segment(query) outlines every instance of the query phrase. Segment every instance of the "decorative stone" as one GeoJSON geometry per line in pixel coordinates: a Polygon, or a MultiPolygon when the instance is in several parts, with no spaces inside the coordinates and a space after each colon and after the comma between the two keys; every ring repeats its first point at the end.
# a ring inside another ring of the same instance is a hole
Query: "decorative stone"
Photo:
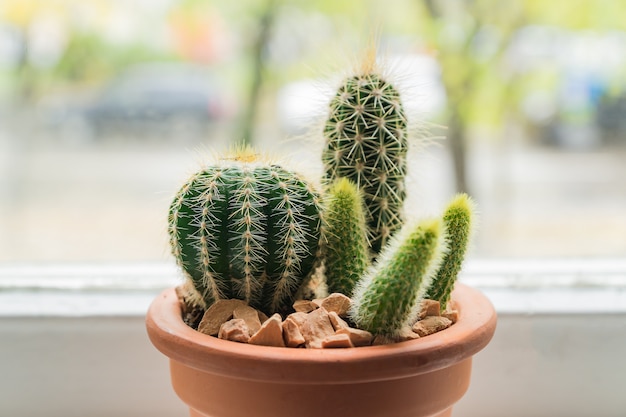
{"type": "MultiPolygon", "coordinates": [[[[350,299],[342,294],[334,293],[328,297],[311,301],[301,300],[294,303],[294,308],[301,311],[290,314],[284,322],[278,313],[268,318],[261,312],[247,305],[244,301],[235,299],[218,301],[205,311],[197,331],[227,340],[243,343],[278,347],[335,348],[343,348],[387,344],[416,339],[444,330],[458,320],[459,313],[449,305],[447,310],[441,314],[439,301],[426,300],[422,302],[419,316],[423,318],[394,336],[374,336],[370,332],[350,327],[349,323],[341,317],[346,314],[350,306],[350,299]]],[[[179,289],[178,295],[181,302],[184,294],[179,289]]]]}
{"type": "Polygon", "coordinates": [[[352,344],[356,347],[364,346],[368,346],[372,344],[373,336],[370,332],[364,330],[347,327],[347,328],[338,329],[335,334],[347,334],[349,337],[352,344]]]}
{"type": "Polygon", "coordinates": [[[226,322],[221,326],[218,334],[218,338],[237,342],[246,343],[248,342],[250,338],[249,329],[247,325],[245,320],[241,319],[233,319],[226,322]]]}
{"type": "Polygon", "coordinates": [[[335,331],[332,325],[327,311],[322,308],[318,308],[307,315],[306,321],[301,325],[300,330],[303,337],[304,337],[307,348],[322,348],[322,341],[327,337],[333,335],[335,331]]]}
{"type": "Polygon", "coordinates": [[[339,314],[333,311],[332,311],[328,313],[330,321],[335,331],[337,331],[340,329],[345,329],[350,327],[347,322],[342,319],[339,315],[339,314]]]}
{"type": "Polygon", "coordinates": [[[298,323],[292,318],[288,317],[283,323],[283,337],[286,347],[298,347],[305,344],[305,340],[300,331],[298,323]]]}
{"type": "Polygon", "coordinates": [[[245,322],[249,331],[250,336],[254,335],[261,327],[261,322],[259,318],[259,315],[257,310],[249,306],[241,306],[236,308],[233,312],[233,319],[243,319],[245,322]]]}
{"type": "Polygon", "coordinates": [[[194,302],[194,298],[187,284],[183,284],[174,288],[180,303],[183,321],[189,326],[195,329],[197,329],[200,322],[201,321],[205,311],[203,307],[194,302]]]}
{"type": "Polygon", "coordinates": [[[346,317],[351,304],[351,299],[345,295],[340,293],[333,293],[325,298],[318,300],[314,300],[314,304],[315,303],[324,308],[329,312],[335,312],[341,317],[346,317]]]}
{"type": "Polygon", "coordinates": [[[263,323],[268,320],[268,316],[266,314],[259,310],[257,310],[258,317],[261,323],[263,323]]]}
{"type": "Polygon", "coordinates": [[[459,314],[458,310],[446,310],[442,315],[442,317],[448,318],[453,324],[457,322],[458,320],[459,314]]]}
{"type": "Polygon", "coordinates": [[[244,306],[248,305],[243,300],[231,299],[229,300],[218,300],[207,309],[198,327],[198,331],[210,335],[214,336],[218,335],[220,328],[224,323],[233,318],[233,311],[238,307],[244,306]]]}
{"type": "Polygon", "coordinates": [[[297,300],[293,305],[294,310],[297,312],[301,312],[308,313],[320,307],[319,306],[319,305],[312,301],[308,300],[297,300]]]}
{"type": "Polygon", "coordinates": [[[446,317],[434,316],[429,316],[415,323],[412,328],[413,331],[418,334],[422,337],[432,334],[445,329],[452,325],[452,321],[446,317]]]}
{"type": "Polygon", "coordinates": [[[406,328],[402,330],[395,340],[395,342],[399,342],[404,341],[419,339],[420,335],[414,332],[410,326],[407,326],[406,328]]]}
{"type": "Polygon", "coordinates": [[[407,327],[403,328],[399,333],[393,336],[387,335],[376,335],[373,339],[371,344],[372,346],[379,345],[393,344],[395,343],[419,339],[420,335],[414,332],[408,325],[407,327]]]}
{"type": "Polygon", "coordinates": [[[424,299],[421,304],[420,312],[419,312],[418,316],[420,320],[428,316],[440,316],[440,304],[437,300],[424,299]]]}
{"type": "Polygon", "coordinates": [[[283,338],[282,319],[280,315],[276,313],[263,323],[260,329],[249,339],[249,343],[257,345],[281,347],[286,347],[283,338]]]}
{"type": "Polygon", "coordinates": [[[327,337],[321,341],[321,348],[350,348],[355,346],[352,343],[349,335],[345,334],[334,334],[327,337]]]}
{"type": "Polygon", "coordinates": [[[306,320],[307,320],[308,316],[308,314],[303,312],[297,312],[289,315],[287,318],[292,320],[298,325],[299,329],[306,320]]]}

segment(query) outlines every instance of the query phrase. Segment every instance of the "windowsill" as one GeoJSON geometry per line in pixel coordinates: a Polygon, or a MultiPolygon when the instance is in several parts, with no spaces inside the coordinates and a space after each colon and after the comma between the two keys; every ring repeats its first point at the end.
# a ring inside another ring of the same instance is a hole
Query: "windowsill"
{"type": "MultiPolygon", "coordinates": [[[[0,317],[15,317],[49,316],[66,317],[95,316],[143,316],[154,296],[164,289],[179,284],[182,279],[174,263],[154,262],[150,263],[109,264],[26,264],[0,265],[0,317]]],[[[480,260],[468,261],[462,273],[461,281],[481,290],[490,298],[499,314],[565,314],[626,313],[626,260],[608,259],[588,260],[480,260]]]]}
{"type": "Polygon", "coordinates": [[[106,264],[19,264],[0,266],[0,317],[31,317],[35,316],[60,317],[104,316],[143,316],[152,300],[162,289],[177,285],[181,280],[175,264],[154,262],[150,263],[106,264]]]}
{"type": "MultiPolygon", "coordinates": [[[[151,300],[163,289],[177,284],[181,279],[174,264],[167,263],[140,264],[28,264],[0,265],[0,365],[4,378],[0,378],[0,415],[27,417],[36,415],[63,416],[181,417],[189,414],[171,389],[166,358],[150,345],[145,332],[143,317],[151,300]]],[[[490,345],[475,357],[471,388],[455,407],[456,417],[540,417],[551,415],[619,417],[626,411],[626,397],[621,394],[626,382],[626,362],[620,359],[626,347],[626,260],[475,260],[466,264],[462,278],[464,282],[480,289],[492,300],[499,315],[497,331],[490,345]]]]}

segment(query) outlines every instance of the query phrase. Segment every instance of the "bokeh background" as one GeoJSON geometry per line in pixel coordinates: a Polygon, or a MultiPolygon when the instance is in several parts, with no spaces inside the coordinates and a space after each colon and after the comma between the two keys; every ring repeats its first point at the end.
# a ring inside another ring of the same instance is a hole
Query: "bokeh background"
{"type": "Polygon", "coordinates": [[[477,200],[482,217],[471,256],[484,258],[621,257],[626,252],[626,1],[620,0],[383,0],[338,1],[324,0],[3,0],[0,4],[0,262],[36,262],[147,261],[168,259],[166,220],[168,202],[186,177],[214,154],[244,140],[259,149],[287,156],[297,165],[316,170],[321,134],[318,123],[338,78],[354,67],[374,38],[381,64],[398,85],[417,132],[411,162],[411,197],[406,210],[412,215],[435,214],[456,191],[467,191],[477,200]]]}

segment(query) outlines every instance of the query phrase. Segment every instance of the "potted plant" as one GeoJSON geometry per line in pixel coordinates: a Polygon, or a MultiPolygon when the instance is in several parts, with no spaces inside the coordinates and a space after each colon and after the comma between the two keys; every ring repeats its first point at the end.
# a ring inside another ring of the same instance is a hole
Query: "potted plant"
{"type": "Polygon", "coordinates": [[[496,316],[491,303],[477,291],[455,282],[469,241],[474,211],[470,197],[462,194],[452,199],[441,218],[404,221],[403,211],[408,140],[407,123],[397,90],[369,62],[355,75],[347,78],[332,100],[325,128],[326,145],[322,157],[325,170],[324,186],[319,191],[307,179],[246,149],[224,158],[220,163],[204,168],[183,185],[169,208],[169,228],[172,251],[186,276],[185,285],[164,292],[152,303],[146,319],[148,333],[154,345],[169,358],[174,390],[189,407],[191,416],[235,417],[330,416],[448,416],[469,385],[472,356],[487,345],[495,330],[496,316]],[[325,290],[339,295],[313,299],[325,290]]]}

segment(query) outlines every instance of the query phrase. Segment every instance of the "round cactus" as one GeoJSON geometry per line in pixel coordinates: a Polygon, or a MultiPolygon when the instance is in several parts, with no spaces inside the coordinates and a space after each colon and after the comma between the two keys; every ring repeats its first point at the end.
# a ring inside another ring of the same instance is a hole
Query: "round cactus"
{"type": "Polygon", "coordinates": [[[402,224],[402,208],[405,196],[406,156],[408,148],[408,138],[407,119],[400,100],[399,92],[380,75],[372,71],[367,71],[361,75],[353,76],[346,79],[330,103],[330,112],[324,128],[326,144],[322,157],[327,179],[330,183],[341,177],[346,177],[356,184],[363,192],[370,245],[374,254],[378,254],[389,238],[402,224]]]}
{"type": "Polygon", "coordinates": [[[398,336],[409,323],[416,318],[418,306],[440,264],[444,247],[443,228],[440,219],[422,221],[415,226],[405,226],[398,236],[394,237],[388,247],[382,252],[376,265],[371,268],[358,283],[354,293],[350,316],[358,327],[376,334],[392,337],[398,336]]]}
{"type": "Polygon", "coordinates": [[[318,261],[321,236],[321,217],[319,196],[307,181],[296,174],[277,165],[259,163],[254,157],[244,155],[235,158],[227,165],[210,166],[193,175],[178,192],[169,208],[169,234],[173,254],[198,293],[205,308],[221,298],[239,298],[268,314],[286,311],[291,305],[296,292],[308,281],[318,261]]]}

